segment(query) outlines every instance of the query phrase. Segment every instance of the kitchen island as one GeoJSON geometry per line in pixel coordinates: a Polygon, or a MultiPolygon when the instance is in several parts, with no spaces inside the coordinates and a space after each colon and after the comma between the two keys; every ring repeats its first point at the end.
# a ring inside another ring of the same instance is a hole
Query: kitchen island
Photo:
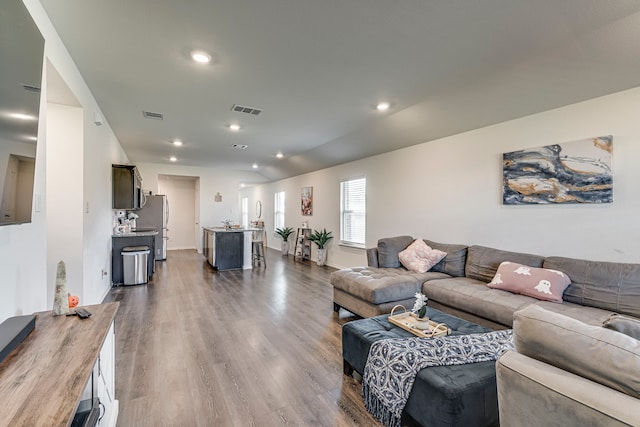
{"type": "Polygon", "coordinates": [[[252,269],[252,235],[253,229],[245,229],[233,228],[229,229],[220,227],[203,227],[203,254],[212,267],[219,270],[242,269],[252,269]]]}

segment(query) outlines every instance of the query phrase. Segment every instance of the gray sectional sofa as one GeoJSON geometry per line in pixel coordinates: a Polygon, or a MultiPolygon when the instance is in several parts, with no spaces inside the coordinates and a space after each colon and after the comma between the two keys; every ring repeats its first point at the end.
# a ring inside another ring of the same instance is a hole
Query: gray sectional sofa
{"type": "MultiPolygon", "coordinates": [[[[495,365],[500,424],[505,427],[564,426],[640,426],[640,264],[631,264],[589,261],[562,257],[547,257],[506,251],[487,247],[444,244],[425,240],[429,246],[447,253],[446,257],[426,273],[411,273],[400,264],[397,254],[414,241],[410,235],[379,240],[377,247],[367,250],[368,266],[335,271],[330,278],[334,292],[334,311],[342,307],[363,317],[370,317],[389,312],[397,303],[412,308],[415,292],[420,291],[429,297],[429,306],[493,329],[513,328],[515,349],[502,355],[495,365]],[[564,272],[571,280],[562,297],[563,303],[542,301],[535,298],[488,287],[503,260],[564,272]]],[[[418,375],[416,382],[429,382],[418,375]]]]}
{"type": "Polygon", "coordinates": [[[400,304],[408,308],[413,305],[415,292],[421,291],[428,297],[430,306],[459,317],[495,329],[512,328],[514,312],[533,304],[593,325],[601,325],[613,312],[640,318],[640,264],[632,264],[590,261],[560,257],[549,257],[508,251],[476,245],[443,244],[424,239],[428,246],[447,253],[446,257],[426,273],[412,273],[401,265],[397,254],[414,241],[412,236],[398,236],[379,240],[377,247],[367,249],[368,266],[343,269],[332,273],[330,280],[333,287],[335,311],[344,308],[362,317],[369,317],[390,312],[395,305],[400,304]],[[571,283],[564,293],[563,303],[543,301],[527,296],[487,287],[502,261],[510,261],[534,267],[540,267],[562,271],[570,277],[571,283]]]}

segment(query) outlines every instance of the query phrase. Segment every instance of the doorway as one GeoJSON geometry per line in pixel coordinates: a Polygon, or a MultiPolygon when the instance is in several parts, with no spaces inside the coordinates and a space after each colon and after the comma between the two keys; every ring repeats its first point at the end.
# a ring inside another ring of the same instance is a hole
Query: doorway
{"type": "Polygon", "coordinates": [[[186,249],[197,249],[197,231],[199,224],[199,199],[197,190],[199,187],[199,177],[172,175],[158,175],[158,194],[166,195],[170,213],[167,225],[168,230],[167,234],[169,238],[167,245],[167,250],[186,249]]]}
{"type": "Polygon", "coordinates": [[[31,203],[33,196],[33,191],[35,168],[35,158],[9,154],[0,209],[1,215],[0,222],[13,223],[31,222],[31,203]]]}

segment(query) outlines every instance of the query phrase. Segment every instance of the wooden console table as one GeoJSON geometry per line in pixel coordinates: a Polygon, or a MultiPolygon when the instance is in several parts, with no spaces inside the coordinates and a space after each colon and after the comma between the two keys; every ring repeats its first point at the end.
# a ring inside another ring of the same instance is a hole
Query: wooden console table
{"type": "MultiPolygon", "coordinates": [[[[51,311],[37,313],[36,328],[9,355],[0,365],[0,401],[2,405],[0,412],[0,426],[70,426],[84,390],[92,377],[96,375],[94,368],[99,358],[106,359],[99,369],[112,379],[115,372],[115,362],[109,353],[113,354],[113,347],[107,350],[107,345],[113,346],[113,325],[119,302],[114,302],[83,307],[93,314],[85,320],[75,316],[53,316],[51,311]]],[[[117,401],[104,402],[106,412],[100,425],[104,425],[109,418],[115,426],[114,410],[117,418],[117,401]],[[110,403],[115,403],[110,409],[110,403]]],[[[114,390],[110,390],[112,398],[114,390]]]]}

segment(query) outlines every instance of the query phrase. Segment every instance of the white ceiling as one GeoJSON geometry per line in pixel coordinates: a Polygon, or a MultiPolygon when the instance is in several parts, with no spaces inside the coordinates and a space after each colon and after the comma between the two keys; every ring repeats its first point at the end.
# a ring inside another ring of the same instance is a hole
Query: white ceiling
{"type": "Polygon", "coordinates": [[[132,162],[168,163],[170,155],[178,156],[178,164],[250,171],[252,162],[261,165],[257,171],[272,181],[435,139],[630,88],[640,86],[640,2],[636,0],[278,0],[138,0],[132,1],[40,0],[132,162]],[[189,61],[187,52],[196,48],[208,50],[214,57],[214,63],[203,66],[189,61]],[[235,102],[264,110],[258,117],[230,111],[235,102]],[[388,99],[393,107],[383,114],[374,110],[376,102],[388,99]],[[144,119],[142,110],[164,113],[164,121],[144,119]],[[243,130],[233,134],[227,127],[232,121],[240,124],[243,130]],[[177,137],[185,143],[177,149],[168,142],[177,137]],[[248,144],[246,151],[231,148],[232,144],[248,144]],[[284,160],[274,157],[279,150],[285,154],[284,160]]]}

